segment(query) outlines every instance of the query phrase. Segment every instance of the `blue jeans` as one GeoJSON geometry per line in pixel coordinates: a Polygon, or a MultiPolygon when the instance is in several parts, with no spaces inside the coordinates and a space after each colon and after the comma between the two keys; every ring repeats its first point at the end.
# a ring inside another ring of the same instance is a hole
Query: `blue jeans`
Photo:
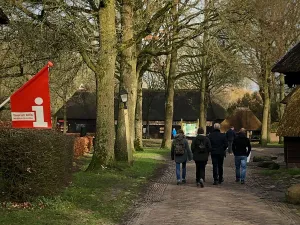
{"type": "Polygon", "coordinates": [[[236,175],[236,179],[245,180],[246,175],[247,161],[247,156],[235,156],[236,175]]]}
{"type": "MultiPolygon", "coordinates": [[[[180,167],[181,163],[177,163],[176,161],[176,177],[178,181],[181,180],[180,177],[180,167]]],[[[186,178],[186,162],[183,162],[182,165],[182,180],[185,180],[186,178]]]]}

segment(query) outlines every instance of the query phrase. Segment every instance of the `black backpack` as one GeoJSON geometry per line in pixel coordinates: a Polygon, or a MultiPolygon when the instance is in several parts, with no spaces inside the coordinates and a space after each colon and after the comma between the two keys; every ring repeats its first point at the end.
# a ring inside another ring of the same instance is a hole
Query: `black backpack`
{"type": "Polygon", "coordinates": [[[196,145],[196,147],[199,153],[201,153],[205,152],[206,148],[204,140],[197,140],[196,145]]]}
{"type": "Polygon", "coordinates": [[[184,139],[175,139],[174,147],[175,151],[174,151],[176,156],[179,156],[184,155],[185,151],[185,144],[184,139]]]}

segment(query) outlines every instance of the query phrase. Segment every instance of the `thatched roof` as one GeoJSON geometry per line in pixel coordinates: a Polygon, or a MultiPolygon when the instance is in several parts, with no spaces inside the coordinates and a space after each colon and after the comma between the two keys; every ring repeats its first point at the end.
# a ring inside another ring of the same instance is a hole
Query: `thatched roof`
{"type": "MultiPolygon", "coordinates": [[[[199,118],[200,114],[200,91],[196,90],[175,90],[174,99],[174,110],[173,121],[179,121],[182,119],[186,121],[195,121],[199,118]]],[[[146,120],[147,116],[148,108],[149,110],[149,121],[163,121],[165,116],[165,100],[166,100],[164,91],[158,91],[147,89],[143,89],[143,119],[146,120]]],[[[226,112],[224,108],[220,105],[213,101],[209,101],[207,107],[207,121],[223,121],[225,118],[226,112]]]]}
{"type": "Polygon", "coordinates": [[[9,23],[9,19],[8,18],[4,13],[2,9],[0,7],[0,24],[8,24],[9,23]]]}
{"type": "Polygon", "coordinates": [[[293,73],[300,72],[300,42],[297,44],[291,49],[274,65],[272,69],[272,72],[277,72],[286,74],[289,73],[293,73]]]}
{"type": "MultiPolygon", "coordinates": [[[[174,98],[174,114],[173,121],[179,121],[182,119],[186,121],[196,121],[199,117],[200,96],[200,92],[196,90],[176,90],[174,98]]],[[[88,92],[82,91],[78,91],[68,100],[67,105],[67,118],[69,119],[92,120],[96,119],[96,98],[95,93],[88,92]]],[[[149,119],[149,121],[163,121],[165,116],[165,91],[159,91],[144,89],[143,92],[143,120],[145,121],[149,119]]],[[[218,104],[212,101],[208,104],[207,113],[207,121],[224,121],[226,112],[224,108],[218,104]]],[[[118,107],[117,96],[115,98],[115,119],[117,119],[117,111],[118,107]]],[[[57,113],[57,117],[61,119],[63,118],[63,107],[57,113]]]]}
{"type": "Polygon", "coordinates": [[[298,86],[292,90],[280,103],[284,104],[288,104],[288,103],[290,100],[292,96],[296,91],[300,89],[300,86],[298,86]]]}
{"type": "Polygon", "coordinates": [[[245,108],[239,107],[228,117],[221,123],[221,131],[224,132],[226,132],[232,125],[235,129],[236,130],[241,130],[239,129],[244,128],[247,130],[261,130],[261,127],[262,125],[260,121],[249,108],[245,108]]]}
{"type": "Polygon", "coordinates": [[[297,88],[289,100],[283,116],[279,124],[278,130],[277,133],[279,136],[290,137],[300,137],[300,122],[299,124],[300,118],[300,88],[297,88]]]}

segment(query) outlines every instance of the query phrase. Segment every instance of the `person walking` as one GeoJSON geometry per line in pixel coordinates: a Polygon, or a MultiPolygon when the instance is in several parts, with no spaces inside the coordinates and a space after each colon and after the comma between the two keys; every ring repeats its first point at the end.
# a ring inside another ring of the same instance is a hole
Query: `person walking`
{"type": "Polygon", "coordinates": [[[172,133],[173,139],[176,137],[177,133],[175,128],[173,128],[172,133]]]}
{"type": "Polygon", "coordinates": [[[192,159],[192,153],[189,147],[188,141],[186,139],[183,130],[180,129],[179,131],[178,129],[178,133],[172,143],[171,152],[171,156],[172,160],[175,160],[176,166],[176,172],[177,184],[178,186],[181,182],[181,177],[182,179],[182,183],[186,183],[186,166],[187,160],[191,161],[192,159]],[[180,168],[182,164],[182,178],[180,175],[180,168]]]}
{"type": "Polygon", "coordinates": [[[238,135],[233,142],[233,152],[235,157],[236,177],[236,182],[241,182],[241,185],[245,183],[246,172],[247,166],[247,158],[250,154],[251,150],[251,146],[250,141],[246,136],[246,130],[243,128],[241,128],[238,134],[238,135]]]}
{"type": "Polygon", "coordinates": [[[197,186],[201,186],[202,189],[204,187],[205,175],[205,170],[207,163],[211,146],[211,144],[209,138],[204,135],[204,130],[201,126],[199,129],[198,127],[197,134],[198,134],[194,140],[192,141],[191,148],[193,155],[193,160],[195,161],[196,167],[196,180],[197,186]]]}
{"type": "Polygon", "coordinates": [[[226,133],[226,137],[228,141],[228,152],[231,156],[232,154],[232,145],[234,138],[235,140],[236,135],[234,129],[234,128],[232,125],[231,127],[226,133]]]}
{"type": "Polygon", "coordinates": [[[213,177],[214,181],[213,185],[221,184],[224,180],[223,175],[223,167],[224,157],[226,157],[226,149],[228,146],[226,135],[220,132],[220,126],[219,122],[214,124],[214,129],[212,133],[210,133],[209,137],[211,144],[211,156],[213,167],[213,177]]]}

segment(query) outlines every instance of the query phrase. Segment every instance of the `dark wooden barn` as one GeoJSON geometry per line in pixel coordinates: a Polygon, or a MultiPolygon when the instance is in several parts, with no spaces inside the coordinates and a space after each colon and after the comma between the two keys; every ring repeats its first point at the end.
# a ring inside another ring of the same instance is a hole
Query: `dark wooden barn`
{"type": "MultiPolygon", "coordinates": [[[[68,100],[66,117],[68,122],[68,132],[75,133],[79,132],[82,126],[86,127],[87,132],[95,132],[96,116],[96,98],[94,93],[82,91],[78,91],[68,100]]],[[[148,135],[153,138],[161,138],[164,134],[160,131],[164,125],[165,107],[165,91],[157,91],[145,89],[143,91],[143,128],[148,128],[148,135]]],[[[199,91],[191,90],[179,90],[175,92],[174,101],[174,110],[173,127],[179,129],[181,120],[188,122],[196,122],[199,117],[200,93],[199,91]]],[[[207,113],[208,129],[209,131],[211,125],[215,122],[221,122],[225,119],[226,113],[225,109],[217,103],[211,101],[208,105],[207,113]]],[[[56,114],[59,122],[62,123],[64,116],[64,111],[62,107],[56,114]]],[[[117,120],[117,100],[116,96],[115,107],[115,120],[117,120]]]]}
{"type": "Polygon", "coordinates": [[[300,167],[300,103],[300,88],[296,85],[300,85],[300,42],[295,46],[273,67],[272,71],[281,73],[285,74],[285,80],[286,84],[290,87],[295,87],[293,91],[280,103],[286,104],[286,108],[283,116],[279,124],[277,135],[284,137],[284,146],[285,160],[287,167],[300,167]]]}

